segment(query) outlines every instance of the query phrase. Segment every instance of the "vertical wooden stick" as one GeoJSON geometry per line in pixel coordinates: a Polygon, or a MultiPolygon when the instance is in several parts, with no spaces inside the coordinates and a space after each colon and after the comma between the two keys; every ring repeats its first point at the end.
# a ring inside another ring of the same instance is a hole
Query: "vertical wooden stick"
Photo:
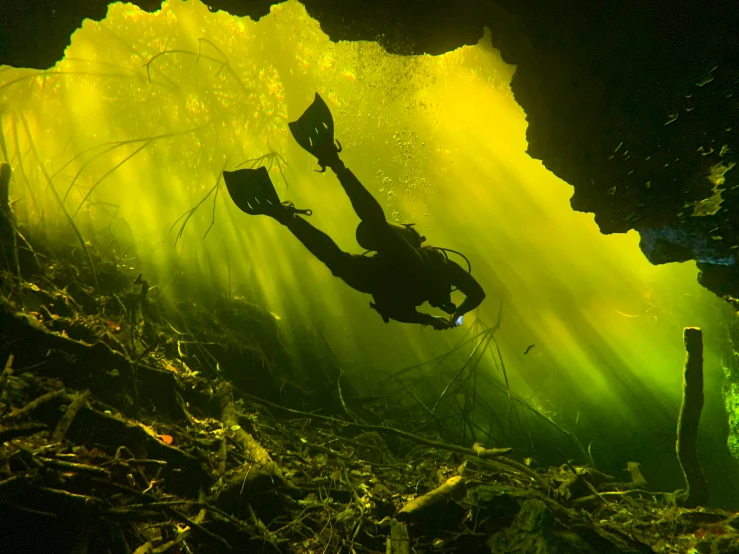
{"type": "Polygon", "coordinates": [[[8,163],[2,162],[0,166],[0,268],[9,269],[15,272],[18,277],[20,277],[20,269],[17,250],[15,223],[9,200],[9,192],[11,173],[11,168],[8,163]]]}
{"type": "Polygon", "coordinates": [[[706,504],[708,500],[708,492],[706,482],[699,463],[697,452],[697,441],[700,416],[704,401],[703,388],[703,340],[702,331],[698,328],[684,328],[684,341],[686,349],[686,360],[683,375],[683,395],[678,424],[676,447],[677,456],[683,472],[686,483],[686,493],[682,499],[682,504],[688,507],[693,507],[706,504]]]}
{"type": "Polygon", "coordinates": [[[7,380],[13,375],[13,371],[12,367],[14,359],[14,355],[10,354],[2,372],[0,375],[0,393],[2,393],[3,388],[7,380]]]}
{"type": "Polygon", "coordinates": [[[8,163],[2,162],[0,165],[0,208],[4,209],[9,207],[9,185],[11,174],[11,168],[8,163]]]}

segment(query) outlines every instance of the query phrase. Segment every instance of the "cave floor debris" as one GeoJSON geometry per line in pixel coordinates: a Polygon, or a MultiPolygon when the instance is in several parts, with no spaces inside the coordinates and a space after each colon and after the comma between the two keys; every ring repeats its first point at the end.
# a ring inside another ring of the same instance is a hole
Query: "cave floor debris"
{"type": "Polygon", "coordinates": [[[238,299],[223,299],[220,309],[234,322],[253,322],[254,328],[222,329],[222,319],[193,304],[174,310],[150,291],[149,283],[126,267],[111,267],[97,276],[107,293],[96,292],[83,271],[70,264],[52,260],[38,264],[36,274],[22,279],[5,272],[0,279],[0,499],[0,551],[116,554],[241,552],[310,553],[576,553],[739,553],[739,516],[724,511],[679,508],[673,494],[649,492],[636,462],[630,465],[632,481],[624,484],[594,469],[565,463],[561,467],[537,468],[518,461],[510,449],[441,443],[428,426],[421,437],[400,421],[365,421],[338,403],[320,410],[272,394],[292,378],[280,374],[279,330],[269,313],[238,299]],[[259,373],[264,382],[226,380],[219,355],[245,360],[241,371],[259,373]]]}

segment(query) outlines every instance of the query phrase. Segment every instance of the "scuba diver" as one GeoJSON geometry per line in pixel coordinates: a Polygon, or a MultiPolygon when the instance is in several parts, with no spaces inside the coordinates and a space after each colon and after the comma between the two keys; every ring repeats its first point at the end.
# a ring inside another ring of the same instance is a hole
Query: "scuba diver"
{"type": "Polygon", "coordinates": [[[370,306],[378,312],[386,323],[391,319],[399,322],[429,325],[438,330],[453,328],[461,324],[461,316],[477,307],[485,297],[483,289],[467,270],[448,258],[442,249],[424,245],[425,237],[420,235],[411,224],[400,225],[388,222],[381,206],[340,159],[341,146],[338,140],[334,144],[334,125],[330,109],[316,92],[315,100],[297,121],[289,123],[289,128],[299,145],[316,157],[322,173],[329,167],[335,173],[360,220],[355,234],[358,244],[375,255],[355,255],[342,251],[328,235],[313,226],[300,215],[312,215],[312,210],[298,210],[291,201],[281,203],[265,167],[223,172],[224,180],[233,202],[248,215],[268,215],[288,228],[308,250],[326,265],[334,275],[356,290],[373,296],[370,306]],[[449,316],[436,316],[416,310],[425,302],[443,311],[449,316]],[[467,297],[458,308],[451,300],[453,286],[467,297]]]}

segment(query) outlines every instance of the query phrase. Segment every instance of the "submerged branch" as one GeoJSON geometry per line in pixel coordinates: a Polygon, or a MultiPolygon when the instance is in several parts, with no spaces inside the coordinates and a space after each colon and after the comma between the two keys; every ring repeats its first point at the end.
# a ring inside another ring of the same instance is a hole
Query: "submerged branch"
{"type": "MultiPolygon", "coordinates": [[[[39,206],[26,171],[23,160],[25,155],[30,149],[30,146],[22,156],[21,152],[18,129],[15,119],[11,115],[10,121],[13,129],[13,133],[18,161],[18,166],[24,179],[25,184],[34,206],[38,211],[39,206]]],[[[16,180],[17,182],[17,175],[16,180]]]]}
{"type": "Polygon", "coordinates": [[[57,76],[67,76],[104,77],[125,78],[129,79],[139,77],[137,76],[114,73],[101,73],[77,71],[65,71],[53,70],[51,71],[40,71],[29,75],[25,75],[7,82],[0,85],[0,91],[7,88],[24,81],[39,77],[57,76]]]}
{"type": "Polygon", "coordinates": [[[136,155],[152,143],[154,139],[150,139],[132,153],[126,157],[112,168],[96,181],[90,189],[85,195],[76,210],[72,215],[72,219],[76,216],[94,191],[103,180],[136,155]]]}
{"type": "Polygon", "coordinates": [[[224,68],[229,72],[245,94],[254,94],[257,90],[247,87],[237,75],[224,52],[211,41],[204,38],[199,38],[198,52],[180,49],[166,50],[158,53],[153,56],[145,63],[141,66],[146,68],[147,78],[151,84],[151,67],[153,62],[162,56],[174,54],[183,54],[197,57],[195,63],[197,64],[201,58],[216,62],[221,66],[214,76],[220,75],[224,68]],[[209,44],[219,53],[223,56],[222,60],[209,55],[202,54],[202,47],[203,43],[209,44]]]}
{"type": "MultiPolygon", "coordinates": [[[[317,419],[343,426],[354,427],[392,434],[430,447],[480,458],[482,450],[478,447],[468,448],[452,444],[444,443],[419,436],[412,433],[391,427],[351,422],[328,416],[288,408],[261,398],[241,392],[242,395],[251,400],[261,404],[304,417],[317,419]]],[[[504,449],[482,449],[486,452],[485,459],[496,464],[514,469],[530,477],[545,489],[549,488],[543,478],[536,472],[523,464],[502,456],[511,450],[504,447],[504,449]]]]}
{"type": "MultiPolygon", "coordinates": [[[[216,183],[196,205],[181,216],[173,223],[169,230],[169,233],[184,217],[184,220],[181,225],[175,240],[175,247],[183,234],[186,226],[188,222],[198,209],[208,198],[212,194],[218,190],[218,181],[216,183]]],[[[219,174],[218,180],[221,180],[219,174]]]]}
{"type": "Polygon", "coordinates": [[[99,282],[93,261],[86,243],[72,217],[67,210],[62,199],[56,189],[44,165],[37,148],[25,116],[21,113],[19,114],[27,134],[28,139],[35,156],[52,192],[67,220],[72,228],[84,251],[89,267],[91,271],[96,290],[100,290],[99,282]]]}
{"type": "Polygon", "coordinates": [[[114,150],[131,144],[144,143],[144,144],[105,174],[93,185],[92,189],[88,192],[80,205],[74,213],[77,214],[94,189],[105,178],[137,154],[143,149],[158,140],[170,138],[198,132],[207,128],[220,119],[217,117],[212,120],[193,128],[180,131],[175,131],[147,137],[110,142],[98,144],[83,151],[72,157],[58,170],[51,176],[51,180],[77,159],[82,156],[96,149],[108,146],[103,151],[98,153],[82,164],[82,165],[75,175],[66,192],[63,200],[65,201],[83,170],[93,162],[102,156],[114,150]]]}
{"type": "MultiPolygon", "coordinates": [[[[470,354],[465,362],[444,389],[431,410],[435,413],[439,405],[449,391],[452,386],[465,370],[470,362],[475,356],[481,346],[485,343],[485,348],[492,338],[492,334],[496,331],[494,330],[485,333],[486,336],[476,344],[471,354],[470,354]]],[[[477,365],[476,362],[471,370],[474,371],[477,365]]]]}

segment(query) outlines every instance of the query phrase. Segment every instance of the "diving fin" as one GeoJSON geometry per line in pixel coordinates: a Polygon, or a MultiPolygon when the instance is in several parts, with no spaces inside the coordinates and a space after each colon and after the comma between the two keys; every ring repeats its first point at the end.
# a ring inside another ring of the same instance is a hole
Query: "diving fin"
{"type": "Polygon", "coordinates": [[[290,202],[281,203],[269,176],[267,168],[263,166],[256,169],[242,169],[231,172],[223,171],[223,178],[231,198],[239,209],[250,215],[266,215],[274,218],[281,222],[297,213],[308,215],[312,214],[311,210],[299,210],[290,202]]]}
{"type": "Polygon", "coordinates": [[[288,123],[292,135],[301,147],[316,157],[321,168],[320,172],[324,172],[326,167],[331,165],[338,154],[342,149],[338,139],[334,145],[334,125],[331,111],[317,92],[314,101],[306,110],[297,121],[288,123]]]}

